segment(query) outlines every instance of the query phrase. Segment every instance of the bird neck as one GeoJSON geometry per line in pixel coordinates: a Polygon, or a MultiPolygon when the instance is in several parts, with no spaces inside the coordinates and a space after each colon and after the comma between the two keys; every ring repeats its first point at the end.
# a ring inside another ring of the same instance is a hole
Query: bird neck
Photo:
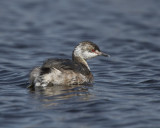
{"type": "Polygon", "coordinates": [[[90,69],[86,61],[86,60],[79,56],[74,56],[74,54],[72,54],[72,59],[75,63],[79,63],[85,65],[88,69],[90,72],[90,69]]]}

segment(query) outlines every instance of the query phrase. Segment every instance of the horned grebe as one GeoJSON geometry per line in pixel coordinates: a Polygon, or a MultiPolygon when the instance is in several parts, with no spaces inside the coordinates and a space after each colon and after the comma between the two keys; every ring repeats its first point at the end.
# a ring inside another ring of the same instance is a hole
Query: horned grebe
{"type": "Polygon", "coordinates": [[[30,74],[30,86],[34,87],[35,86],[40,86],[44,87],[50,85],[78,85],[82,84],[91,83],[93,82],[93,76],[87,63],[86,60],[100,55],[107,57],[109,56],[108,54],[101,52],[98,46],[92,42],[88,41],[86,41],[78,44],[75,48],[72,54],[72,60],[66,59],[49,59],[45,61],[41,67],[37,67],[32,70],[30,74]]]}

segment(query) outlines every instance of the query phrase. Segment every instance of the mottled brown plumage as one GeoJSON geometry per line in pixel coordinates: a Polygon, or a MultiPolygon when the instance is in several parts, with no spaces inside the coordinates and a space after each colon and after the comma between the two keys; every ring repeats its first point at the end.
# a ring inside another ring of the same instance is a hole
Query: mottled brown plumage
{"type": "Polygon", "coordinates": [[[107,54],[101,52],[97,45],[91,42],[87,41],[86,42],[82,42],[77,46],[75,48],[72,54],[72,60],[66,59],[49,59],[45,61],[41,67],[38,67],[34,68],[30,74],[30,82],[31,86],[42,86],[44,87],[48,85],[64,85],[81,84],[92,83],[93,81],[93,76],[87,63],[86,60],[97,56],[99,55],[108,56],[107,54]]]}

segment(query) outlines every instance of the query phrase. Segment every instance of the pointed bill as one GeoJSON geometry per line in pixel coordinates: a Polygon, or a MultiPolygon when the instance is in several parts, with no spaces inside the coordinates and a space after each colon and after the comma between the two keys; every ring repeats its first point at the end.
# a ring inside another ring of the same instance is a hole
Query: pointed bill
{"type": "Polygon", "coordinates": [[[100,51],[99,53],[99,51],[97,52],[96,53],[101,56],[110,57],[110,55],[100,51]]]}
{"type": "Polygon", "coordinates": [[[102,51],[100,55],[102,55],[100,56],[110,57],[110,55],[103,52],[102,51]]]}

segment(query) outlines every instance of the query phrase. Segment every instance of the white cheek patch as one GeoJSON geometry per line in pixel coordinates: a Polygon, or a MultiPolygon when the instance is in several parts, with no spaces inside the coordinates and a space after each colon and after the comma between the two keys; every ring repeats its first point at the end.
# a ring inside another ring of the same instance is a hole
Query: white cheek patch
{"type": "Polygon", "coordinates": [[[92,53],[87,51],[85,51],[84,53],[83,51],[83,56],[85,59],[89,59],[97,56],[97,54],[93,52],[92,53]]]}
{"type": "MultiPolygon", "coordinates": [[[[97,56],[98,54],[96,52],[88,52],[88,51],[85,51],[81,49],[81,45],[75,48],[74,54],[75,56],[81,57],[86,60],[86,59],[89,59],[97,56]]],[[[86,46],[87,47],[87,46],[86,46]]],[[[86,49],[87,49],[87,48],[86,49]]]]}

